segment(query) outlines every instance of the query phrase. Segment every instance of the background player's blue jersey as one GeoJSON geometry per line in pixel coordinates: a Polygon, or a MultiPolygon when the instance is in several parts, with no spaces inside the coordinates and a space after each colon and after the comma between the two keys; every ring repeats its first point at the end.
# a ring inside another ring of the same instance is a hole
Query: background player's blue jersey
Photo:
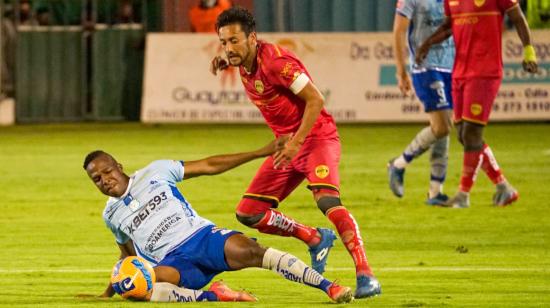
{"type": "Polygon", "coordinates": [[[454,43],[452,37],[441,43],[433,45],[424,61],[421,65],[416,65],[414,59],[416,50],[429,36],[435,32],[443,22],[445,18],[443,0],[399,0],[397,6],[396,12],[410,20],[410,24],[408,32],[408,42],[409,48],[411,69],[413,73],[425,71],[427,69],[435,69],[446,72],[450,72],[453,68],[455,53],[454,43]]]}
{"type": "Polygon", "coordinates": [[[131,176],[128,188],[124,195],[120,198],[110,197],[103,213],[104,220],[115,236],[118,243],[123,244],[131,239],[139,255],[154,263],[158,263],[171,251],[191,239],[193,235],[206,226],[213,225],[212,222],[199,216],[176,188],[176,183],[184,179],[184,167],[183,162],[170,160],[159,160],[151,163],[131,176]]]}

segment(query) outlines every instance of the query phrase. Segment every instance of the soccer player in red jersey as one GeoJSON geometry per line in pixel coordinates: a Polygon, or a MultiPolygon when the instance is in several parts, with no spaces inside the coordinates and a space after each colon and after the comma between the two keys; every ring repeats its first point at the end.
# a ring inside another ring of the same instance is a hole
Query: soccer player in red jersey
{"type": "Polygon", "coordinates": [[[416,54],[416,63],[422,62],[431,46],[453,35],[456,48],[456,56],[452,76],[452,95],[455,106],[454,115],[459,141],[464,145],[464,153],[462,175],[458,192],[446,205],[458,208],[469,208],[469,194],[480,167],[497,187],[492,202],[498,206],[505,206],[517,200],[519,196],[517,190],[510,185],[504,176],[490,148],[483,139],[484,128],[488,121],[492,106],[502,80],[502,32],[503,16],[507,15],[514,25],[524,48],[523,70],[534,74],[537,70],[537,63],[535,51],[531,43],[530,31],[525,18],[516,0],[444,0],[446,20],[423,44],[416,54]]]}
{"type": "Polygon", "coordinates": [[[333,118],[324,108],[324,98],[313,82],[306,68],[295,55],[281,47],[257,39],[254,18],[246,9],[233,7],[220,14],[217,21],[218,36],[227,58],[215,57],[212,61],[210,70],[214,74],[230,66],[239,67],[242,82],[249,98],[259,109],[268,125],[276,136],[289,134],[293,137],[287,142],[285,148],[264,161],[236,209],[237,219],[242,223],[263,233],[294,237],[308,244],[314,270],[323,273],[328,254],[336,237],[332,230],[307,226],[276,210],[280,201],[284,200],[305,178],[319,208],[335,226],[345,246],[355,262],[357,278],[356,299],[381,294],[380,285],[368,264],[358,225],[353,217],[340,201],[338,167],[341,149],[337,129],[333,118]]]}

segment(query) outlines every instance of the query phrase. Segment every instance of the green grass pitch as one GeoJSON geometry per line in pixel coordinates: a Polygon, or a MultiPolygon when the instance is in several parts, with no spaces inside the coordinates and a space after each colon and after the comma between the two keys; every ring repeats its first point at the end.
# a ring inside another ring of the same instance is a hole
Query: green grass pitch
{"type": "MultiPolygon", "coordinates": [[[[550,306],[550,124],[495,124],[488,127],[486,137],[507,177],[520,191],[520,201],[507,208],[495,208],[490,204],[494,187],[481,172],[472,193],[472,208],[464,210],[433,208],[424,205],[429,180],[428,159],[426,155],[407,168],[404,199],[394,198],[387,187],[386,162],[401,151],[422,126],[418,125],[340,125],[342,143],[341,180],[342,201],[351,211],[360,225],[370,263],[382,284],[383,294],[377,298],[355,301],[351,306],[389,307],[454,306],[507,307],[550,306]]],[[[109,300],[75,298],[80,293],[99,294],[104,290],[112,267],[118,258],[118,250],[101,217],[105,199],[88,179],[82,168],[83,157],[91,150],[102,149],[112,153],[130,173],[153,160],[165,158],[191,160],[209,155],[254,149],[272,138],[266,126],[246,125],[181,125],[145,126],[138,124],[69,124],[65,125],[26,125],[0,129],[0,244],[0,306],[33,306],[132,307],[152,304],[125,302],[119,296],[109,300]]],[[[178,184],[182,192],[201,215],[224,227],[240,230],[258,239],[261,244],[291,252],[309,263],[306,247],[295,239],[264,235],[240,225],[234,217],[234,209],[261,161],[256,161],[221,175],[191,179],[178,184]]],[[[270,272],[251,269],[220,275],[230,287],[248,289],[259,298],[259,307],[317,307],[330,303],[321,291],[289,282],[270,272]]],[[[332,226],[317,209],[308,190],[302,184],[279,208],[296,220],[315,226],[332,226]]],[[[339,280],[345,285],[355,286],[353,262],[339,241],[331,252],[326,277],[339,280]]],[[[455,193],[460,173],[462,157],[458,143],[452,138],[446,193],[455,193]]],[[[215,307],[246,306],[252,305],[216,303],[215,307]]],[[[200,303],[185,306],[205,306],[200,303]]]]}

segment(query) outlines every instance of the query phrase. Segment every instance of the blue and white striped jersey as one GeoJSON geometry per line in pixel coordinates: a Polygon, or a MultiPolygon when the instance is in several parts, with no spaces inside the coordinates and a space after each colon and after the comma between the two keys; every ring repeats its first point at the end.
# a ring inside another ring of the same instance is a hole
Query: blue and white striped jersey
{"type": "Polygon", "coordinates": [[[436,31],[443,22],[445,18],[443,0],[399,0],[397,5],[396,12],[410,20],[410,24],[408,32],[408,40],[411,70],[413,73],[425,71],[427,69],[434,69],[446,72],[451,72],[454,62],[455,53],[454,42],[452,37],[441,43],[432,46],[424,62],[420,65],[416,65],[414,59],[417,48],[432,34],[436,31]]]}
{"type": "Polygon", "coordinates": [[[194,234],[204,227],[214,223],[199,216],[179,191],[176,186],[176,182],[182,181],[184,176],[184,165],[183,161],[163,160],[158,160],[139,170],[131,176],[128,188],[124,195],[119,198],[110,197],[107,203],[103,215],[104,220],[115,236],[117,243],[124,244],[131,238],[138,254],[155,264],[161,260],[174,249],[192,238],[194,234]]]}

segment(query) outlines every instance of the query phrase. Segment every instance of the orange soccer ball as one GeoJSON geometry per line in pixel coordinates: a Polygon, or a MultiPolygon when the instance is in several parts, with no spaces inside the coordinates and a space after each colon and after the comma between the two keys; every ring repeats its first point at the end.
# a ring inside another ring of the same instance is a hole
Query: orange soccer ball
{"type": "Polygon", "coordinates": [[[141,257],[133,256],[129,256],[117,262],[113,269],[111,276],[111,284],[116,293],[125,298],[137,300],[144,300],[148,294],[152,291],[156,278],[154,270],[150,263],[141,257]]]}

